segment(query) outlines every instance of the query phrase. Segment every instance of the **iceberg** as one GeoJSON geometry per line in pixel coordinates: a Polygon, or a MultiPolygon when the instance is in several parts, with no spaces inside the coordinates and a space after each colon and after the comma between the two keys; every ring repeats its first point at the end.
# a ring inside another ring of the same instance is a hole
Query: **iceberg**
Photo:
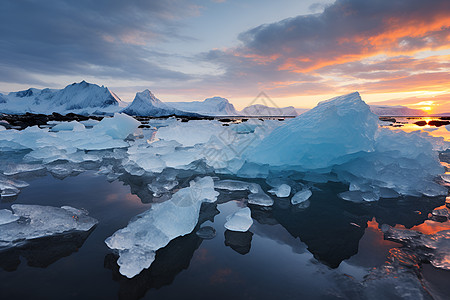
{"type": "Polygon", "coordinates": [[[126,227],[115,232],[111,237],[107,238],[105,242],[109,248],[117,250],[120,256],[117,262],[120,267],[120,273],[128,278],[132,278],[151,265],[155,257],[155,252],[159,249],[164,247],[172,240],[177,237],[191,233],[194,229],[198,221],[201,206],[203,202],[210,203],[215,202],[219,193],[214,190],[214,183],[212,177],[202,177],[190,182],[190,186],[182,189],[175,193],[170,200],[152,205],[151,209],[135,217],[126,227]]]}
{"type": "Polygon", "coordinates": [[[240,209],[231,215],[227,216],[226,220],[228,221],[224,224],[225,228],[231,231],[244,232],[248,231],[248,229],[252,226],[253,222],[253,221],[251,217],[251,213],[250,208],[246,207],[240,209]]]}
{"type": "MultiPolygon", "coordinates": [[[[445,171],[439,161],[438,152],[434,150],[432,142],[420,132],[407,133],[402,131],[378,128],[378,118],[361,99],[357,92],[321,102],[314,108],[276,128],[255,147],[250,147],[242,154],[247,162],[244,167],[254,164],[276,170],[289,170],[320,174],[335,173],[340,181],[347,182],[354,187],[359,187],[362,201],[373,201],[390,194],[438,196],[447,194],[447,189],[437,184],[434,179],[445,171]]],[[[355,199],[358,193],[353,188],[353,192],[343,197],[355,199]]]]}
{"type": "Polygon", "coordinates": [[[220,97],[211,97],[213,98],[208,98],[203,101],[181,102],[167,102],[168,105],[185,112],[195,113],[206,116],[234,116],[238,114],[233,105],[227,99],[220,97]]]}
{"type": "Polygon", "coordinates": [[[241,111],[240,112],[241,115],[246,116],[276,116],[274,117],[288,116],[295,117],[299,115],[298,111],[292,106],[279,108],[277,107],[270,107],[265,105],[259,104],[255,104],[245,108],[241,111]]]}
{"type": "Polygon", "coordinates": [[[86,211],[77,209],[69,206],[62,206],[61,208],[48,206],[32,205],[15,204],[11,206],[13,213],[9,213],[2,210],[0,214],[0,220],[4,221],[0,228],[0,247],[12,247],[20,244],[25,240],[30,240],[54,235],[72,231],[88,231],[94,227],[98,222],[95,218],[89,217],[86,211]]]}
{"type": "Polygon", "coordinates": [[[277,128],[270,134],[256,147],[245,153],[245,157],[248,161],[260,164],[267,164],[274,166],[296,167],[302,170],[310,170],[328,168],[336,164],[341,164],[352,159],[352,155],[361,152],[372,152],[375,146],[374,139],[378,126],[378,118],[370,110],[369,106],[362,101],[358,93],[353,93],[321,102],[314,108],[295,118],[286,122],[286,124],[277,128]]]}

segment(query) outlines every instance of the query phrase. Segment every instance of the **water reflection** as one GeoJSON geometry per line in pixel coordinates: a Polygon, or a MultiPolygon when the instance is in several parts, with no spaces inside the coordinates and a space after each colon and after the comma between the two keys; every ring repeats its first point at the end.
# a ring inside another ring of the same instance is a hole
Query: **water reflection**
{"type": "Polygon", "coordinates": [[[253,233],[249,231],[243,232],[236,232],[228,230],[226,230],[224,234],[225,238],[225,245],[230,247],[235,251],[240,254],[244,255],[250,252],[253,233]]]}
{"type": "Polygon", "coordinates": [[[11,272],[17,270],[17,269],[21,262],[20,257],[26,258],[28,266],[40,268],[46,268],[60,259],[68,256],[80,249],[95,227],[87,232],[72,232],[56,236],[40,238],[35,240],[28,241],[22,246],[7,249],[0,252],[0,267],[6,271],[11,272]]]}
{"type": "Polygon", "coordinates": [[[107,254],[104,262],[104,266],[112,271],[112,276],[113,280],[119,283],[119,291],[118,293],[119,299],[127,299],[132,300],[142,298],[149,289],[158,289],[164,286],[170,285],[178,274],[189,267],[190,263],[195,251],[198,249],[203,240],[197,236],[195,232],[188,235],[174,239],[165,247],[157,251],[155,260],[149,268],[144,270],[138,275],[130,279],[125,277],[119,273],[119,268],[117,264],[118,256],[113,254],[107,254]]]}

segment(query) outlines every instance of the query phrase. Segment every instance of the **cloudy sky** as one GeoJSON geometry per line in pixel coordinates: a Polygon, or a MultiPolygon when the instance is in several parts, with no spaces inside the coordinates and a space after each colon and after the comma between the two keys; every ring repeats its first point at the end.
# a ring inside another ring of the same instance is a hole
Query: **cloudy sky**
{"type": "Polygon", "coordinates": [[[319,101],[357,90],[367,102],[394,105],[400,104],[436,112],[450,111],[450,0],[282,0],[274,1],[252,0],[127,0],[1,0],[0,5],[0,91],[7,92],[33,87],[61,88],[68,84],[83,80],[107,86],[125,101],[131,101],[135,92],[148,88],[164,101],[191,101],[213,96],[224,96],[240,109],[248,105],[262,91],[266,92],[278,106],[312,107],[319,101]]]}

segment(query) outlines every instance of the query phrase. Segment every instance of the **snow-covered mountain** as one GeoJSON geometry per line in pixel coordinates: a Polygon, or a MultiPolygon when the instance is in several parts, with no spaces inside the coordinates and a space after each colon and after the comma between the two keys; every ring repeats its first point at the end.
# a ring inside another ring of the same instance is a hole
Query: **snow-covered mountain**
{"type": "Polygon", "coordinates": [[[207,116],[234,116],[238,114],[233,105],[227,99],[219,97],[215,97],[211,98],[208,98],[203,101],[183,102],[167,102],[168,105],[182,111],[194,113],[207,116]]]}
{"type": "Polygon", "coordinates": [[[370,105],[370,108],[372,112],[379,116],[425,116],[428,114],[427,113],[421,110],[417,109],[412,109],[405,106],[396,106],[376,105],[370,105]]]}
{"type": "Polygon", "coordinates": [[[191,115],[198,115],[191,113],[182,111],[167,105],[154,96],[152,92],[147,89],[142,92],[138,92],[135,97],[132,103],[125,108],[122,112],[129,115],[138,116],[155,116],[157,117],[173,115],[182,115],[186,116],[191,115]]]}
{"type": "Polygon", "coordinates": [[[240,114],[246,116],[294,116],[294,117],[299,115],[297,109],[292,106],[280,108],[276,107],[270,107],[260,104],[256,104],[247,107],[240,111],[240,114]]]}
{"type": "Polygon", "coordinates": [[[5,101],[0,100],[0,112],[14,114],[22,114],[27,112],[36,113],[49,114],[56,112],[65,114],[71,112],[81,114],[110,114],[118,111],[125,105],[118,96],[105,87],[92,84],[82,81],[83,82],[70,84],[63,89],[39,89],[31,88],[27,90],[16,92],[12,92],[7,95],[0,95],[0,99],[4,99],[5,101]]]}

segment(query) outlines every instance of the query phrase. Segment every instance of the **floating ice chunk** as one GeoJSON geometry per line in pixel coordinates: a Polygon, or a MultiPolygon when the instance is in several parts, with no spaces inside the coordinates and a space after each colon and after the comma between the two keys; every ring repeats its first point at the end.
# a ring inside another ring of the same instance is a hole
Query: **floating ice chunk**
{"type": "Polygon", "coordinates": [[[306,201],[312,196],[312,192],[308,189],[304,189],[294,194],[295,195],[291,198],[291,202],[294,206],[295,205],[302,203],[306,201]]]}
{"type": "Polygon", "coordinates": [[[449,208],[443,207],[445,208],[435,209],[431,212],[431,219],[432,219],[439,222],[444,222],[450,219],[450,211],[447,209],[449,208]]]}
{"type": "Polygon", "coordinates": [[[118,261],[120,268],[120,273],[130,278],[138,274],[144,269],[149,267],[154,259],[155,252],[159,249],[165,246],[174,238],[188,234],[193,231],[198,221],[201,204],[204,202],[213,202],[217,199],[218,193],[214,189],[214,183],[212,177],[205,177],[191,182],[189,187],[181,189],[173,195],[171,199],[162,203],[153,204],[149,210],[135,217],[126,227],[115,232],[111,237],[107,238],[105,242],[109,248],[118,250],[120,257],[118,261]]]}
{"type": "Polygon", "coordinates": [[[15,217],[19,217],[24,219],[24,221],[11,222],[6,224],[0,225],[0,246],[14,246],[21,241],[26,240],[34,239],[70,231],[88,231],[99,222],[91,217],[89,217],[85,211],[76,209],[68,206],[64,206],[60,208],[56,207],[33,205],[25,205],[13,204],[12,208],[15,217]]]}
{"type": "Polygon", "coordinates": [[[348,155],[357,153],[362,151],[369,152],[374,150],[374,137],[378,127],[378,117],[371,112],[369,106],[362,101],[358,93],[353,93],[321,102],[314,108],[278,127],[261,142],[257,147],[246,152],[245,157],[251,162],[276,166],[299,166],[305,169],[312,169],[325,168],[338,163],[342,163],[351,159],[348,155]]]}
{"type": "Polygon", "coordinates": [[[283,197],[287,197],[289,196],[291,192],[291,188],[290,186],[286,184],[283,184],[278,187],[272,189],[267,192],[274,194],[278,197],[283,198],[283,197]]]}
{"type": "Polygon", "coordinates": [[[344,200],[353,202],[357,203],[366,202],[376,201],[379,200],[379,195],[373,192],[364,192],[357,190],[353,190],[355,191],[349,191],[338,194],[339,197],[344,200]]]}
{"type": "Polygon", "coordinates": [[[412,230],[394,228],[388,225],[384,224],[381,229],[384,233],[385,239],[401,243],[410,249],[424,261],[429,261],[434,266],[446,270],[450,270],[450,230],[446,230],[433,234],[428,235],[412,230]]]}
{"type": "Polygon", "coordinates": [[[0,125],[0,131],[5,131],[6,129],[4,126],[0,125]]]}
{"type": "Polygon", "coordinates": [[[442,174],[441,177],[445,182],[450,183],[450,174],[446,173],[447,174],[442,174]]]}
{"type": "Polygon", "coordinates": [[[105,118],[100,121],[97,125],[93,127],[92,131],[98,134],[105,134],[110,136],[115,139],[125,139],[128,135],[133,134],[138,127],[141,123],[132,117],[125,114],[115,113],[113,118],[105,118]]]}
{"type": "Polygon", "coordinates": [[[11,175],[22,174],[20,173],[34,172],[39,171],[44,169],[44,166],[43,166],[39,164],[15,164],[6,168],[6,169],[3,173],[8,176],[11,175]]]}
{"type": "Polygon", "coordinates": [[[57,124],[50,129],[53,131],[81,131],[85,130],[85,126],[82,124],[76,121],[71,121],[69,122],[62,122],[58,124],[57,124]]]}
{"type": "Polygon", "coordinates": [[[262,206],[272,206],[274,203],[273,199],[269,196],[259,187],[259,188],[258,192],[251,194],[248,197],[248,203],[251,204],[262,206]]]}
{"type": "Polygon", "coordinates": [[[252,193],[256,193],[260,190],[260,186],[258,184],[241,181],[235,180],[221,180],[215,182],[215,188],[217,189],[233,191],[240,191],[247,190],[251,192],[252,193]]]}
{"type": "Polygon", "coordinates": [[[157,178],[153,180],[150,184],[147,185],[148,189],[153,192],[153,196],[156,197],[160,197],[161,195],[166,193],[172,190],[172,189],[178,185],[178,181],[176,180],[169,180],[164,178],[160,176],[157,177],[157,178]]]}
{"type": "Polygon", "coordinates": [[[1,209],[3,210],[0,210],[0,225],[1,225],[13,222],[19,219],[19,216],[13,215],[13,213],[9,210],[5,209],[1,209]]]}
{"type": "Polygon", "coordinates": [[[173,140],[178,142],[184,146],[193,146],[197,144],[204,144],[210,140],[211,136],[215,135],[220,134],[223,130],[220,124],[216,121],[199,120],[195,120],[187,123],[183,123],[179,122],[170,124],[166,127],[159,128],[156,134],[156,138],[169,141],[173,140]]]}
{"type": "Polygon", "coordinates": [[[216,235],[216,231],[213,227],[209,226],[205,226],[200,228],[196,231],[196,235],[203,239],[208,239],[206,240],[213,239],[216,235]]]}
{"type": "Polygon", "coordinates": [[[100,121],[92,119],[88,119],[90,120],[80,121],[81,125],[82,124],[86,127],[92,127],[98,124],[100,121]]]}
{"type": "Polygon", "coordinates": [[[246,207],[240,209],[236,212],[231,215],[227,216],[227,221],[224,225],[225,228],[229,230],[234,231],[244,232],[248,230],[251,226],[253,223],[253,221],[251,217],[251,213],[250,208],[246,207]]]}

